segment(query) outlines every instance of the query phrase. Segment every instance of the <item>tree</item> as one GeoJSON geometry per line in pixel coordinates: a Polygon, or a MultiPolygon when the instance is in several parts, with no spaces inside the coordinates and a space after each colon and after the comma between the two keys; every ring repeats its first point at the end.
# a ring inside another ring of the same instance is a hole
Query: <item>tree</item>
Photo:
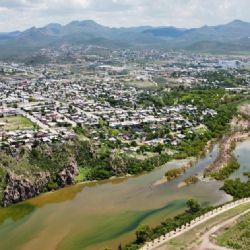
{"type": "Polygon", "coordinates": [[[165,147],[161,144],[157,144],[155,148],[155,152],[158,152],[156,153],[161,154],[164,148],[165,147]]]}
{"type": "Polygon", "coordinates": [[[36,102],[36,99],[34,97],[30,96],[28,99],[29,102],[36,102]]]}
{"type": "Polygon", "coordinates": [[[140,243],[144,243],[149,240],[150,240],[151,230],[149,226],[147,225],[140,225],[137,230],[136,233],[136,242],[140,244],[140,243]]]}
{"type": "Polygon", "coordinates": [[[197,201],[193,199],[189,199],[186,204],[188,207],[188,212],[192,213],[196,213],[196,212],[200,211],[201,207],[200,203],[197,201]]]}
{"type": "Polygon", "coordinates": [[[137,147],[137,142],[136,141],[132,141],[131,144],[132,147],[137,147]]]}

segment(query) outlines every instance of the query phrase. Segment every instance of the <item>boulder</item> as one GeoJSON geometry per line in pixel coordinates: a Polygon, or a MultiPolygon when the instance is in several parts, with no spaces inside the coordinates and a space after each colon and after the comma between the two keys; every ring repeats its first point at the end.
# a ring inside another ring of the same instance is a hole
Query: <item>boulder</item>
{"type": "Polygon", "coordinates": [[[75,175],[76,177],[79,173],[78,166],[77,168],[77,163],[73,158],[64,168],[59,174],[58,176],[59,180],[60,186],[64,187],[65,186],[74,184],[75,180],[75,175]]]}

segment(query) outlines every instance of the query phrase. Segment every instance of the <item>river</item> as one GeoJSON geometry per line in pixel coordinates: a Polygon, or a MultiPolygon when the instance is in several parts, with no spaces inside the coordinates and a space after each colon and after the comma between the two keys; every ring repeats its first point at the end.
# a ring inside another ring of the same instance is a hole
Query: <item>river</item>
{"type": "MultiPolygon", "coordinates": [[[[53,250],[75,250],[86,249],[90,250],[106,248],[117,249],[119,243],[125,244],[134,239],[134,233],[139,224],[148,224],[152,226],[156,225],[165,218],[173,216],[185,210],[185,201],[191,197],[197,199],[204,204],[216,205],[231,200],[230,196],[219,190],[223,182],[213,181],[209,182],[199,181],[195,184],[182,188],[176,187],[187,176],[201,174],[205,167],[213,161],[218,154],[218,148],[216,144],[211,151],[202,159],[196,162],[192,168],[188,169],[184,175],[171,182],[154,185],[157,181],[161,180],[167,170],[184,165],[188,160],[183,160],[171,162],[149,173],[134,177],[84,184],[80,184],[51,193],[47,193],[19,204],[6,208],[0,209],[0,250],[7,250],[53,250]]],[[[238,145],[235,151],[245,171],[245,166],[249,159],[250,151],[250,140],[238,145]]],[[[242,175],[242,169],[237,174],[242,175]]]]}

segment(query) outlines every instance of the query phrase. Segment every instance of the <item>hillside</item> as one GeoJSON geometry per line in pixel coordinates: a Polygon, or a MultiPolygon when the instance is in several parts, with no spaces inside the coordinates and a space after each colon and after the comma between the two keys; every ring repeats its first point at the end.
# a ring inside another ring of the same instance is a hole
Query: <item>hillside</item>
{"type": "Polygon", "coordinates": [[[29,54],[39,49],[49,47],[56,47],[65,44],[74,45],[98,45],[111,48],[128,47],[160,47],[168,49],[184,49],[205,52],[223,53],[232,52],[250,51],[250,23],[237,20],[224,25],[212,26],[204,26],[200,28],[186,29],[171,27],[153,27],[147,26],[143,27],[121,28],[113,28],[101,25],[91,20],[74,21],[64,26],[56,23],[52,23],[40,28],[33,27],[22,32],[17,31],[9,33],[0,33],[0,55],[1,59],[12,56],[18,56],[21,54],[29,54]]]}

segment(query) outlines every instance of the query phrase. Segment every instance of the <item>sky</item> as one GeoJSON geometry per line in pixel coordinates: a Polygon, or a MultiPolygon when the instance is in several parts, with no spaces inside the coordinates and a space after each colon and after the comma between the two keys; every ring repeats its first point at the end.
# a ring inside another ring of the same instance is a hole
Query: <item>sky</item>
{"type": "Polygon", "coordinates": [[[188,28],[193,27],[199,27],[205,25],[214,25],[226,23],[236,19],[250,22],[250,17],[249,13],[250,7],[250,0],[0,0],[0,32],[19,30],[23,30],[33,26],[40,27],[50,23],[56,23],[65,24],[74,20],[85,20],[90,19],[107,26],[114,27],[123,27],[147,25],[156,26],[169,26],[184,27],[188,28]]]}

